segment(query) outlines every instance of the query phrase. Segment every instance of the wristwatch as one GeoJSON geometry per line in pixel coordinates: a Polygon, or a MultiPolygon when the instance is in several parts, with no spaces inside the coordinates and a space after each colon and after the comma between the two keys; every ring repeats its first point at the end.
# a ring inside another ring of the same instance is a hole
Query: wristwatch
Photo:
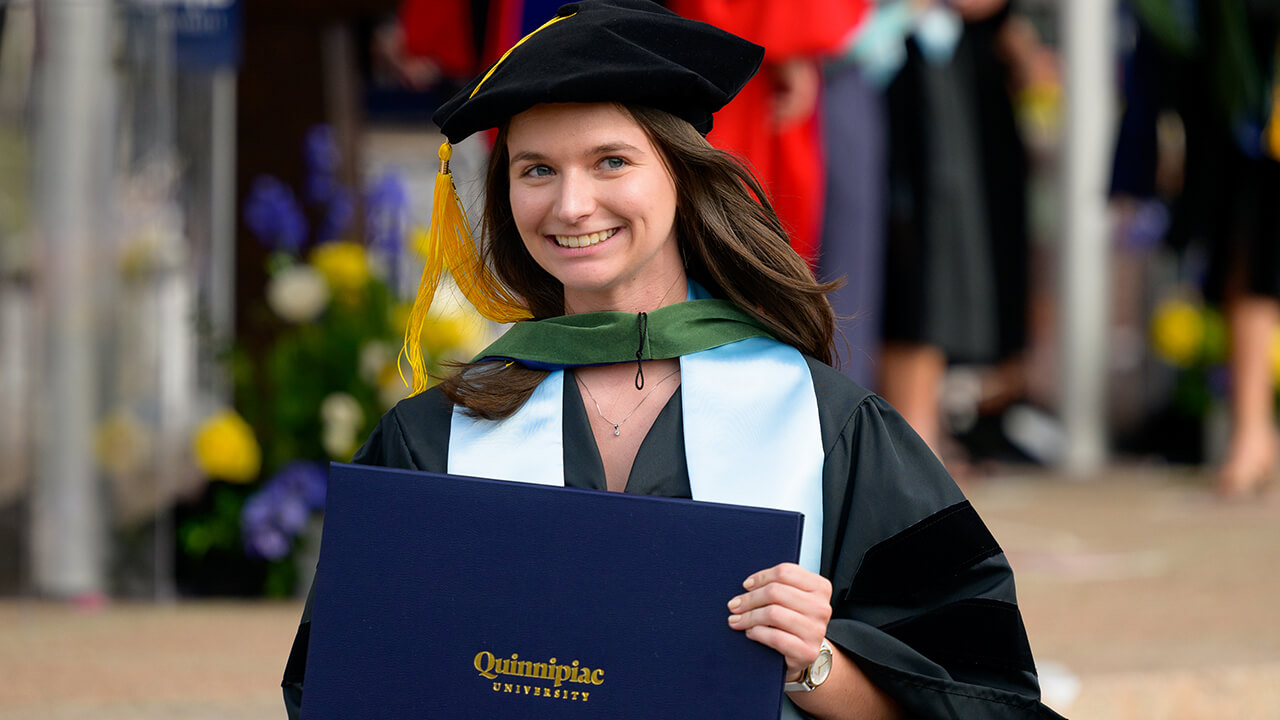
{"type": "Polygon", "coordinates": [[[818,656],[808,667],[803,670],[801,676],[797,681],[784,683],[784,692],[810,692],[825,682],[829,675],[832,667],[833,649],[829,642],[824,638],[821,644],[818,656]]]}

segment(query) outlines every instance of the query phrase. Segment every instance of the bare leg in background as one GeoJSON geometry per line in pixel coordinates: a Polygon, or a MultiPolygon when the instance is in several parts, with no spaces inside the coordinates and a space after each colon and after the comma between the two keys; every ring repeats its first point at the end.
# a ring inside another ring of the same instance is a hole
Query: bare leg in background
{"type": "Polygon", "coordinates": [[[1230,330],[1231,413],[1232,427],[1226,458],[1217,476],[1217,490],[1225,497],[1238,497],[1258,490],[1276,469],[1278,454],[1275,408],[1274,372],[1271,360],[1272,339],[1280,323],[1280,301],[1267,296],[1253,295],[1238,295],[1227,302],[1227,318],[1230,330]]]}
{"type": "Polygon", "coordinates": [[[946,368],[946,357],[937,346],[913,343],[889,342],[882,347],[880,360],[881,372],[880,395],[900,413],[936,454],[940,453],[941,427],[940,393],[946,368]]]}

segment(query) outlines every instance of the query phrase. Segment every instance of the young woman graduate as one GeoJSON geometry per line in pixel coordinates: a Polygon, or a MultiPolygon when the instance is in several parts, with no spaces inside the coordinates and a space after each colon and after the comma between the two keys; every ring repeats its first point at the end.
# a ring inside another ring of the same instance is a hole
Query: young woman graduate
{"type": "MultiPolygon", "coordinates": [[[[490,127],[499,130],[489,169],[481,246],[472,245],[446,167],[438,180],[432,231],[439,246],[425,274],[406,342],[417,393],[387,413],[356,458],[357,462],[438,472],[788,509],[805,513],[800,563],[763,568],[744,580],[742,593],[724,598],[729,625],[785,656],[788,718],[1056,718],[1042,703],[1009,567],[994,539],[937,460],[892,408],[832,369],[833,318],[825,292],[793,249],[758,182],[741,163],[704,141],[713,116],[759,68],[764,49],[710,26],[684,19],[646,0],[590,0],[565,6],[438,111],[435,119],[451,143],[490,127]],[[415,338],[443,266],[483,313],[516,324],[474,362],[429,390],[415,338]]],[[[291,715],[301,707],[310,603],[282,683],[291,715]]]]}

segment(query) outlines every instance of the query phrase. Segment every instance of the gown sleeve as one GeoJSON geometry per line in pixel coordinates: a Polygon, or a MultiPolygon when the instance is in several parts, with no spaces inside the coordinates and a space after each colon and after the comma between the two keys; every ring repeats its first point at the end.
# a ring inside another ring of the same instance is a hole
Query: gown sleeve
{"type": "Polygon", "coordinates": [[[827,451],[824,508],[823,573],[833,581],[833,614],[827,637],[854,660],[871,681],[899,702],[909,717],[1006,719],[1059,718],[1041,703],[1034,663],[1017,603],[1012,572],[998,544],[934,455],[897,412],[876,395],[847,399],[844,408],[824,407],[824,446],[827,451]],[[844,422],[828,423],[832,416],[843,416],[844,422]]]}
{"type": "MultiPolygon", "coordinates": [[[[452,406],[437,389],[401,402],[383,416],[369,437],[352,459],[351,463],[436,472],[444,472],[447,465],[448,439],[452,406]]],[[[315,582],[312,582],[286,666],[281,684],[287,713],[290,720],[298,720],[301,710],[315,582]]]]}

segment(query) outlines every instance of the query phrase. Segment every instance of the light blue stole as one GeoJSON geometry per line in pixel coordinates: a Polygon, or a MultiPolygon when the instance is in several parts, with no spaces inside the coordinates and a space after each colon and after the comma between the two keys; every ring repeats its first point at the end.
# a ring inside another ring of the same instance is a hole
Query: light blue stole
{"type": "MultiPolygon", "coordinates": [[[[818,573],[821,563],[823,452],[817,402],[808,365],[799,350],[771,338],[755,337],[680,357],[684,440],[692,497],[697,500],[799,511],[804,519],[799,565],[818,573]]],[[[564,371],[552,371],[522,408],[503,421],[472,419],[455,407],[451,421],[448,473],[559,486],[564,484],[563,429],[564,371]]],[[[799,718],[790,701],[784,702],[783,718],[799,718]]],[[[691,300],[706,292],[691,284],[691,300]]]]}

